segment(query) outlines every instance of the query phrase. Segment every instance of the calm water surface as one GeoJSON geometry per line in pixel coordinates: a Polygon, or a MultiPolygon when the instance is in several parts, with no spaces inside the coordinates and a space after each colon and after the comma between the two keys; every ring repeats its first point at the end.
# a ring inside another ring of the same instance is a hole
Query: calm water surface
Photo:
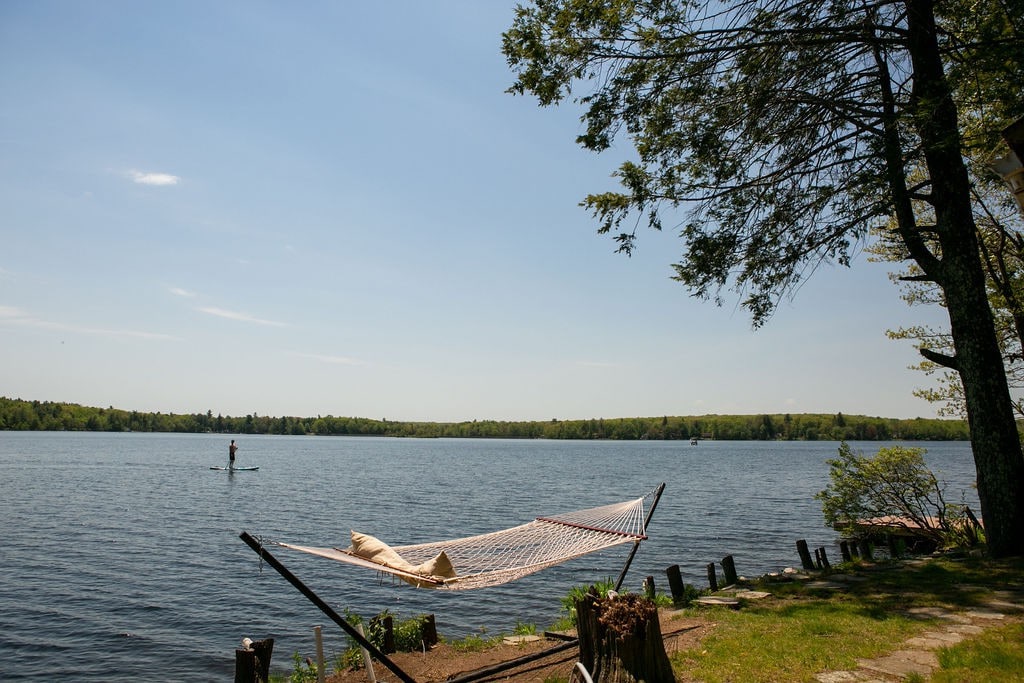
{"type": "MultiPolygon", "coordinates": [[[[552,514],[640,497],[665,481],[666,490],[624,584],[636,592],[649,574],[666,593],[665,567],[678,563],[686,582],[706,586],[705,565],[732,553],[740,574],[753,575],[799,564],[794,541],[833,548],[835,534],[825,526],[814,493],[825,487],[837,443],[685,442],[590,442],[239,436],[239,465],[260,465],[259,472],[217,472],[209,467],[226,464],[229,435],[107,434],[0,432],[0,680],[151,681],[231,681],[240,638],[275,638],[274,669],[291,670],[291,653],[313,654],[313,626],[324,624],[325,648],[332,654],[345,648],[342,632],[237,537],[241,530],[272,540],[314,545],[347,545],[350,528],[370,533],[397,545],[489,532],[552,514]]],[[[381,583],[374,573],[279,548],[271,552],[339,612],[350,610],[369,618],[386,608],[402,618],[432,612],[443,637],[510,632],[518,622],[547,626],[559,616],[559,600],[571,587],[618,576],[630,547],[622,546],[495,588],[449,593],[381,583]]],[[[969,443],[926,443],[928,463],[949,486],[947,498],[958,501],[962,492],[977,511],[969,443]]],[[[872,454],[882,443],[858,443],[853,448],[872,454]]]]}

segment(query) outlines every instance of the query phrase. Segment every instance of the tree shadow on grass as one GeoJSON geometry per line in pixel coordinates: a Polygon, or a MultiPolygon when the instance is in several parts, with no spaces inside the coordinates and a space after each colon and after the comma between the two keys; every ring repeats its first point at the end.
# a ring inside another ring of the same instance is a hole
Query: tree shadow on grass
{"type": "Polygon", "coordinates": [[[860,564],[844,565],[831,573],[855,577],[842,582],[836,589],[837,580],[830,582],[831,587],[817,587],[813,584],[794,584],[783,592],[793,598],[844,603],[856,603],[866,616],[882,620],[897,614],[929,618],[927,611],[913,612],[926,608],[942,608],[957,611],[980,608],[995,598],[996,592],[1007,593],[1018,602],[1024,601],[1024,557],[998,561],[968,557],[955,558],[938,557],[919,562],[896,562],[880,564],[860,564]]]}

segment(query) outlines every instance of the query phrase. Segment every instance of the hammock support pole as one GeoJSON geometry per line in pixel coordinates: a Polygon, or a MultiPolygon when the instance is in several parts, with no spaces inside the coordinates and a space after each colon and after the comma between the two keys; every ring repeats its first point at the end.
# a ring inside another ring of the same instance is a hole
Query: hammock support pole
{"type": "MultiPolygon", "coordinates": [[[[616,591],[620,590],[632,562],[642,540],[638,539],[635,542],[614,587],[616,591]]],[[[662,483],[655,491],[654,497],[645,519],[644,528],[646,529],[650,522],[665,487],[665,483],[662,483]]]]}
{"type": "Polygon", "coordinates": [[[291,572],[278,560],[257,540],[244,530],[239,537],[264,560],[295,587],[327,616],[338,625],[354,640],[367,650],[405,683],[417,683],[413,679],[382,652],[377,648],[291,572]]]}

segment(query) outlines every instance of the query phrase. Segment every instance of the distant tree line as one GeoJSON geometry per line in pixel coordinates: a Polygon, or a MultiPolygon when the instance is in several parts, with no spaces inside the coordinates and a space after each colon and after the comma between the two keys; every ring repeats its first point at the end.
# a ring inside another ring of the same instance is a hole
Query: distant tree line
{"type": "Polygon", "coordinates": [[[533,438],[556,439],[661,440],[715,439],[726,440],[969,440],[966,421],[942,419],[895,419],[837,414],[793,414],[673,416],[577,420],[524,421],[402,422],[352,417],[274,417],[251,414],[240,417],[216,415],[211,412],[191,414],[150,413],[109,408],[96,408],[67,403],[30,401],[0,397],[0,430],[39,431],[123,431],[154,432],[380,436],[431,438],[533,438]]]}

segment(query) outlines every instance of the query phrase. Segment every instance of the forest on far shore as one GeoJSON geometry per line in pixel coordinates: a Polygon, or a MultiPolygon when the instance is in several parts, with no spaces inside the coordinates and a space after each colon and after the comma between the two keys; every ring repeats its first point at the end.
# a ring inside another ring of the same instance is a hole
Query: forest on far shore
{"type": "Polygon", "coordinates": [[[169,432],[196,433],[380,436],[428,438],[533,438],[556,439],[662,440],[716,439],[726,440],[969,440],[968,425],[962,420],[916,418],[902,419],[837,414],[776,414],[637,417],[536,421],[405,422],[352,417],[274,417],[251,414],[240,417],[215,415],[210,411],[194,414],[152,413],[83,406],[69,403],[30,401],[0,397],[0,430],[35,431],[169,432]]]}

